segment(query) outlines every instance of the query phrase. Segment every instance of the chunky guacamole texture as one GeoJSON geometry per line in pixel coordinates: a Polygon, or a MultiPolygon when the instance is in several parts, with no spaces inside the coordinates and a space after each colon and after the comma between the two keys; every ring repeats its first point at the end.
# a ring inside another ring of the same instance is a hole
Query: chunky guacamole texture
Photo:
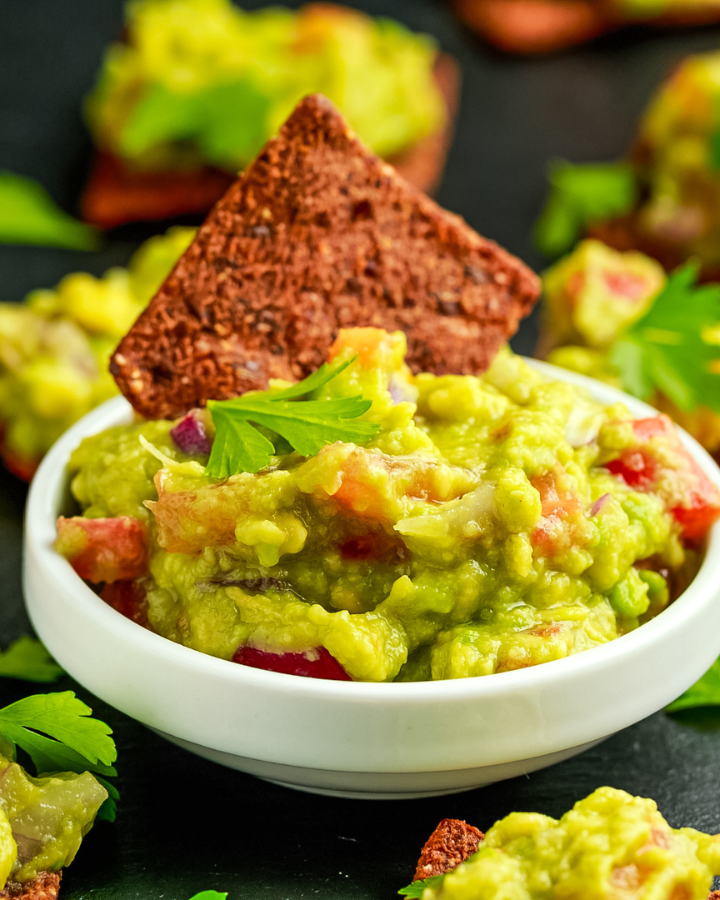
{"type": "MultiPolygon", "coordinates": [[[[161,635],[211,655],[231,660],[240,646],[275,653],[304,653],[325,647],[353,679],[371,681],[442,679],[493,674],[558,659],[613,640],[659,612],[696,564],[697,554],[685,546],[681,513],[692,514],[693,498],[686,495],[671,424],[658,418],[640,430],[622,405],[604,407],[583,390],[544,378],[508,350],[501,353],[483,377],[412,375],[404,363],[405,337],[371,328],[342,331],[330,355],[354,362],[320,391],[316,399],[362,395],[373,402],[365,418],[380,424],[376,437],[364,446],[335,442],[308,459],[279,446],[271,465],[257,474],[241,473],[224,480],[208,478],[202,455],[183,454],[171,437],[173,422],[155,421],[117,427],[83,441],[70,460],[71,489],[85,517],[98,519],[98,543],[109,522],[140,521],[148,533],[148,575],[137,580],[147,600],[147,624],[161,635]],[[619,473],[626,457],[631,468],[643,454],[657,454],[656,487],[644,482],[634,489],[619,473]]],[[[72,560],[81,551],[61,536],[57,548],[72,560]]]]}
{"type": "Polygon", "coordinates": [[[639,221],[642,231],[683,247],[686,257],[698,256],[708,268],[715,269],[720,263],[720,108],[720,53],[714,52],[687,57],[655,94],[643,116],[637,140],[637,169],[646,197],[639,211],[639,221]]]}
{"type": "Polygon", "coordinates": [[[166,235],[150,238],[133,256],[127,268],[113,267],[100,278],[80,272],[67,275],[54,290],[38,290],[30,293],[23,304],[0,304],[0,416],[3,456],[21,474],[29,476],[39,460],[59,436],[74,422],[95,406],[117,393],[117,388],[108,371],[109,358],[117,343],[142,311],[194,235],[194,229],[173,227],[166,235]]]}
{"type": "Polygon", "coordinates": [[[656,802],[604,786],[579,802],[559,820],[536,813],[513,813],[489,828],[479,850],[469,860],[439,879],[433,879],[422,894],[422,900],[473,900],[495,898],[499,900],[548,900],[553,897],[574,900],[618,900],[624,898],[706,900],[714,875],[720,874],[720,839],[689,828],[672,829],[658,811],[656,802]]]}
{"type": "MultiPolygon", "coordinates": [[[[596,240],[583,240],[576,249],[545,272],[543,278],[542,324],[538,352],[554,364],[603,381],[617,387],[621,387],[618,371],[612,360],[613,347],[626,330],[649,310],[668,280],[659,262],[637,251],[619,252],[596,240]]],[[[658,389],[648,401],[669,415],[713,454],[720,454],[720,415],[702,404],[691,411],[681,410],[658,389]]],[[[709,329],[705,337],[709,343],[720,344],[720,321],[716,328],[709,329]]]]}
{"type": "Polygon", "coordinates": [[[234,173],[253,159],[303,96],[321,91],[338,106],[366,144],[385,157],[402,151],[442,126],[446,112],[432,72],[437,50],[429,37],[416,35],[391,20],[371,18],[353,10],[328,4],[308,5],[296,13],[278,6],[247,13],[228,0],[135,0],[127,5],[126,40],[109,47],[97,84],[86,103],[87,120],[98,145],[140,169],[192,168],[209,163],[234,173]]]}
{"type": "Polygon", "coordinates": [[[98,810],[108,796],[107,790],[89,773],[78,775],[70,773],[52,775],[36,778],[29,776],[19,764],[0,754],[0,891],[8,880],[22,883],[33,879],[41,871],[56,871],[70,864],[74,858],[84,836],[91,828],[98,810]]]}

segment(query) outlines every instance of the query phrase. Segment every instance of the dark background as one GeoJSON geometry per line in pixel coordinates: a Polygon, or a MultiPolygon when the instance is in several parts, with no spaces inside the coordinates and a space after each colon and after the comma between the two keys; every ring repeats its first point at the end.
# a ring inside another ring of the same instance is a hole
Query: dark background
{"type": "MultiPolygon", "coordinates": [[[[117,824],[99,824],[87,839],[78,859],[66,874],[62,893],[65,900],[187,900],[196,891],[212,888],[230,893],[230,900],[322,898],[389,898],[411,879],[420,848],[441,817],[460,817],[484,829],[511,810],[534,810],[557,816],[599,785],[607,784],[654,798],[672,825],[720,831],[720,715],[711,711],[671,718],[660,712],[575,759],[539,773],[464,794],[414,801],[354,801],[316,797],[276,787],[196,758],[168,744],[64,678],[57,689],[74,689],[116,730],[122,800],[117,824]]],[[[530,229],[544,196],[544,173],[548,159],[559,156],[576,162],[617,158],[628,147],[639,115],[653,88],[685,54],[717,48],[720,28],[661,34],[633,30],[548,59],[513,59],[491,51],[461,27],[441,0],[355,0],[354,5],[374,14],[392,15],[415,29],[429,32],[463,65],[464,87],[456,137],[438,201],[539,269],[545,263],[531,246],[530,229]]],[[[122,28],[122,2],[111,0],[0,0],[0,167],[38,178],[65,209],[73,211],[88,165],[91,149],[79,115],[82,97],[91,86],[104,47],[122,28]]],[[[99,274],[110,265],[125,264],[134,248],[159,227],[141,226],[114,232],[98,253],[0,246],[0,300],[18,301],[32,288],[53,286],[67,271],[84,270],[99,274]]],[[[20,564],[24,486],[0,469],[0,649],[29,629],[21,599],[20,564]]],[[[0,680],[0,707],[35,689],[31,685],[0,680]]],[[[530,319],[513,342],[517,350],[532,353],[536,331],[530,319]]],[[[249,9],[267,4],[245,1],[249,9]]]]}

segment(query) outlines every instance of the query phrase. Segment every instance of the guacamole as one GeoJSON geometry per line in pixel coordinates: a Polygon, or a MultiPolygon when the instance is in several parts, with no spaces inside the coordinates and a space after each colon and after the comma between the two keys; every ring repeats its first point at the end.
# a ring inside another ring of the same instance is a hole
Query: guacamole
{"type": "Polygon", "coordinates": [[[323,666],[331,657],[351,679],[375,682],[457,678],[503,672],[566,657],[615,639],[660,612],[697,567],[699,542],[720,511],[720,495],[682,447],[671,423],[664,417],[634,420],[623,405],[603,406],[582,389],[546,379],[505,349],[482,377],[413,375],[404,363],[405,335],[371,328],[342,330],[331,351],[331,359],[351,361],[348,367],[311,396],[320,400],[362,395],[373,403],[362,418],[380,427],[367,444],[335,442],[304,458],[274,435],[275,457],[261,471],[211,479],[205,467],[214,425],[206,410],[189,415],[203,440],[179,439],[189,422],[147,421],[114,428],[84,440],[70,459],[71,488],[83,515],[59,521],[58,550],[118,608],[171,640],[220,658],[246,661],[249,648],[272,669],[273,660],[292,653],[323,666]]]}
{"type": "MultiPolygon", "coordinates": [[[[667,277],[658,262],[637,251],[619,252],[596,240],[583,240],[573,252],[546,271],[543,276],[542,322],[537,354],[554,364],[606,382],[621,388],[619,373],[612,359],[613,348],[629,327],[649,310],[667,283],[667,277]]],[[[688,431],[710,452],[716,455],[720,454],[720,414],[699,403],[694,410],[681,410],[658,388],[649,399],[652,405],[666,413],[688,431]]],[[[720,320],[715,328],[708,328],[704,338],[709,343],[720,344],[720,320]]]]}
{"type": "Polygon", "coordinates": [[[491,827],[476,854],[443,876],[429,879],[421,900],[478,900],[485,897],[500,900],[547,900],[554,897],[569,900],[619,900],[623,898],[706,900],[714,875],[720,874],[720,836],[711,836],[690,828],[672,829],[660,813],[655,802],[604,786],[579,802],[558,820],[536,813],[512,813],[491,827]]]}
{"type": "Polygon", "coordinates": [[[101,806],[108,796],[106,789],[89,772],[79,775],[72,773],[50,775],[37,778],[28,775],[19,764],[0,754],[0,892],[8,879],[22,883],[34,879],[41,871],[56,871],[70,864],[74,858],[84,836],[90,829],[101,806]]]}
{"type": "Polygon", "coordinates": [[[172,228],[164,235],[149,239],[136,251],[127,268],[112,268],[100,278],[80,272],[67,275],[54,290],[37,290],[28,295],[23,304],[0,304],[0,424],[2,428],[2,454],[10,468],[22,477],[29,478],[43,455],[60,435],[74,422],[95,406],[117,393],[117,388],[107,369],[109,358],[117,343],[142,311],[194,235],[194,228],[172,228]]]}
{"type": "Polygon", "coordinates": [[[398,23],[329,4],[311,4],[296,12],[278,6],[247,13],[228,0],[136,0],[128,3],[125,40],[109,47],[97,84],[86,103],[87,120],[97,144],[136,168],[148,170],[189,169],[211,164],[233,174],[247,165],[277,130],[301,98],[320,91],[340,108],[360,137],[379,155],[390,156],[412,146],[444,125],[444,103],[432,73],[437,51],[431,38],[413,34],[398,23]]]}

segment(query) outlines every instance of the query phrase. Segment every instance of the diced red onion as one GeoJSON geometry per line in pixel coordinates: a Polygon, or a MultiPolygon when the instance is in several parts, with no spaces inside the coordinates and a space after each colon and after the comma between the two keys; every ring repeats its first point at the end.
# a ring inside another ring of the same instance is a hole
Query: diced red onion
{"type": "Polygon", "coordinates": [[[209,455],[213,446],[208,437],[200,412],[193,410],[184,417],[170,432],[172,438],[178,448],[189,455],[209,455]]]}
{"type": "Polygon", "coordinates": [[[591,509],[591,516],[595,516],[601,512],[604,507],[611,497],[611,496],[608,492],[597,499],[594,503],[591,509]]]}
{"type": "Polygon", "coordinates": [[[405,381],[398,378],[396,374],[393,374],[390,379],[388,390],[395,405],[402,402],[411,402],[415,403],[417,400],[417,391],[405,381]]]}

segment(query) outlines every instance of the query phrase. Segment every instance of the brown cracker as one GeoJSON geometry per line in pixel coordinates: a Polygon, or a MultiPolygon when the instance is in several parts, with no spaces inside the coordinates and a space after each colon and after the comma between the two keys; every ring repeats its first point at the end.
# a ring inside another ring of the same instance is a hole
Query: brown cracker
{"type": "Polygon", "coordinates": [[[438,825],[424,846],[419,859],[413,881],[421,880],[450,871],[473,855],[485,837],[482,832],[464,821],[455,819],[444,819],[438,825]]]}
{"type": "Polygon", "coordinates": [[[3,889],[0,889],[0,900],[57,900],[62,873],[45,871],[38,874],[34,880],[22,883],[8,882],[3,889]]]}
{"type": "Polygon", "coordinates": [[[414,371],[474,374],[484,372],[501,344],[515,332],[520,318],[528,313],[539,293],[539,280],[526,266],[398,177],[394,170],[361,145],[332,104],[319,94],[303,99],[280,131],[218,203],[169,277],[112,356],[111,369],[122,391],[137,411],[148,417],[173,417],[210,399],[224,399],[251,389],[265,389],[269,378],[299,379],[321,365],[340,327],[373,326],[404,330],[408,338],[408,363],[414,371]]]}

